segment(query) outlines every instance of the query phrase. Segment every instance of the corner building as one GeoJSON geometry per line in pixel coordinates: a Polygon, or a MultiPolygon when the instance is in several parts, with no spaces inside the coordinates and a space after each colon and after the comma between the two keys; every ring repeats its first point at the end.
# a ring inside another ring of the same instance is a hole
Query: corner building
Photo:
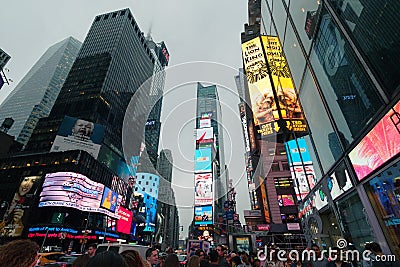
{"type": "Polygon", "coordinates": [[[316,185],[301,202],[299,206],[302,223],[308,241],[329,247],[336,246],[336,242],[341,238],[354,245],[359,251],[363,251],[365,243],[374,241],[380,244],[385,254],[394,254],[400,258],[399,244],[400,188],[399,168],[400,136],[399,103],[400,93],[400,68],[398,64],[400,57],[400,35],[398,30],[400,21],[397,15],[400,11],[400,1],[365,1],[361,0],[347,1],[327,0],[323,1],[264,0],[261,3],[261,17],[260,30],[263,35],[278,36],[282,44],[307,121],[311,133],[305,138],[314,165],[316,185]]]}

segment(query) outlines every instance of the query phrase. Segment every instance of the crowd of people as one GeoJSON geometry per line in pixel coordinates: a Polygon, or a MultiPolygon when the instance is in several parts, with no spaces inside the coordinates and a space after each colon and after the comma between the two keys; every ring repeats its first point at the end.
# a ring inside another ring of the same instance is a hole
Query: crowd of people
{"type": "MultiPolygon", "coordinates": [[[[300,257],[293,259],[290,255],[284,260],[277,254],[274,248],[267,258],[263,253],[251,254],[244,252],[239,252],[229,251],[227,247],[223,245],[219,245],[208,252],[198,249],[186,256],[186,261],[182,263],[171,247],[164,252],[161,252],[155,247],[148,248],[143,259],[139,252],[133,249],[125,250],[119,254],[112,251],[107,251],[96,253],[97,246],[94,244],[89,245],[87,249],[87,253],[79,256],[73,263],[72,267],[357,267],[361,266],[366,267],[395,267],[399,266],[399,262],[386,262],[373,260],[383,254],[379,244],[374,242],[367,245],[366,248],[371,252],[370,257],[373,261],[348,262],[343,260],[339,257],[333,257],[332,259],[325,257],[317,245],[311,247],[317,257],[314,260],[302,261],[300,257]]],[[[37,266],[39,257],[39,247],[35,242],[26,239],[24,240],[15,240],[0,247],[0,262],[2,267],[33,267],[37,266]]],[[[336,250],[336,256],[340,255],[340,248],[331,248],[336,250]]]]}

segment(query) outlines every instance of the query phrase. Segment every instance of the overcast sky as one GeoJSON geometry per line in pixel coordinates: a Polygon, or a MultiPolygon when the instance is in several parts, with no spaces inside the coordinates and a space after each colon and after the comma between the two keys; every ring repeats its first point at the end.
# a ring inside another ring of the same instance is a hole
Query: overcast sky
{"type": "Polygon", "coordinates": [[[141,30],[147,34],[150,30],[154,41],[165,41],[170,54],[170,66],[166,74],[181,72],[187,78],[185,85],[171,83],[166,87],[162,115],[162,129],[160,149],[167,148],[172,150],[174,161],[173,181],[180,213],[180,222],[186,233],[193,216],[193,191],[193,163],[195,140],[193,136],[195,113],[196,82],[201,81],[207,84],[220,84],[218,88],[222,107],[222,120],[221,124],[224,128],[226,163],[229,169],[230,177],[237,185],[238,210],[243,224],[243,209],[249,209],[249,199],[244,171],[243,140],[237,106],[238,102],[233,76],[242,65],[240,45],[240,35],[247,20],[247,1],[217,0],[179,0],[160,1],[152,0],[131,1],[115,0],[42,0],[36,1],[3,1],[0,19],[0,47],[12,57],[6,66],[9,70],[6,76],[14,81],[11,85],[5,85],[0,91],[0,104],[9,93],[50,46],[70,36],[83,42],[95,16],[101,14],[129,7],[141,30]],[[210,61],[218,64],[205,65],[194,63],[186,65],[181,64],[199,61],[210,61]]]}

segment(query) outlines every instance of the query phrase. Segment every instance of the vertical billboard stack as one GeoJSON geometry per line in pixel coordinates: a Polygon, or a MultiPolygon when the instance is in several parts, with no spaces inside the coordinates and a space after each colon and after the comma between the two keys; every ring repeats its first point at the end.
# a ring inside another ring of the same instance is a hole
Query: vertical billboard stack
{"type": "Polygon", "coordinates": [[[194,174],[195,172],[195,182],[194,213],[195,220],[194,221],[195,226],[207,226],[213,224],[213,164],[213,154],[215,153],[213,128],[211,126],[211,122],[212,112],[207,112],[202,114],[199,120],[199,127],[196,131],[196,144],[194,174]]]}
{"type": "Polygon", "coordinates": [[[304,118],[295,90],[291,74],[278,37],[270,36],[259,36],[242,44],[242,52],[244,67],[248,85],[249,97],[254,119],[254,124],[261,139],[270,136],[278,134],[283,134],[286,136],[293,132],[299,135],[303,135],[307,133],[307,127],[304,118]]]}

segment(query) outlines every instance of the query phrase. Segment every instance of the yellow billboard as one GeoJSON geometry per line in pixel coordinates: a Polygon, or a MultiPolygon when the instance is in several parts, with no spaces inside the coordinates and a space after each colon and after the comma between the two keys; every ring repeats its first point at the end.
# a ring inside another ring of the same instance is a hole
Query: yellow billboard
{"type": "Polygon", "coordinates": [[[249,95],[255,124],[258,133],[262,136],[267,136],[273,134],[281,133],[285,127],[286,131],[303,132],[307,132],[304,116],[297,97],[289,68],[281,46],[278,37],[272,36],[261,36],[253,39],[242,44],[242,51],[243,61],[249,89],[249,95]],[[283,122],[278,121],[283,118],[283,122]]]}

